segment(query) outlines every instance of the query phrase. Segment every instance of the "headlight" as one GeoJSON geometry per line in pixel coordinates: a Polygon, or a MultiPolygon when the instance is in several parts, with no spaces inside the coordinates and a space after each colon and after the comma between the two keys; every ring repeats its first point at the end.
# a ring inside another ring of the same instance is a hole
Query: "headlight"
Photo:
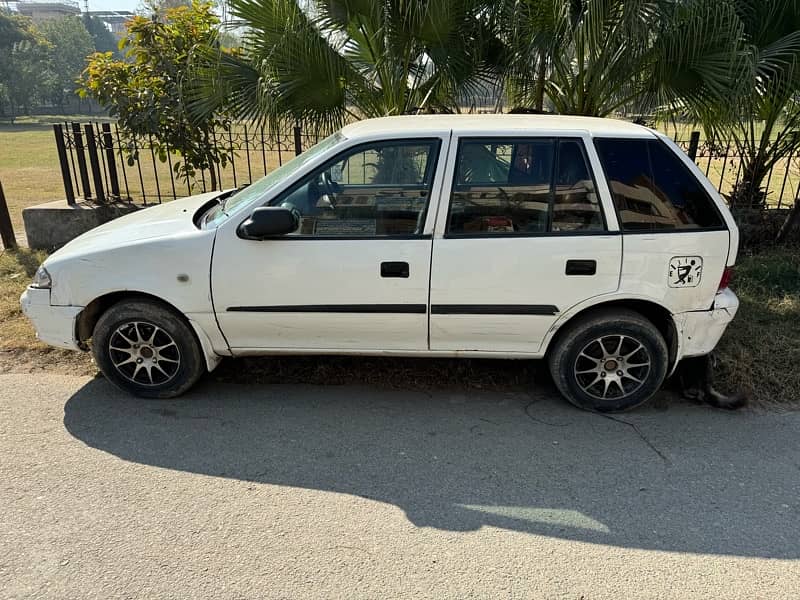
{"type": "Polygon", "coordinates": [[[41,265],[37,270],[32,281],[31,286],[35,288],[46,289],[51,288],[52,282],[51,277],[47,270],[41,265]]]}

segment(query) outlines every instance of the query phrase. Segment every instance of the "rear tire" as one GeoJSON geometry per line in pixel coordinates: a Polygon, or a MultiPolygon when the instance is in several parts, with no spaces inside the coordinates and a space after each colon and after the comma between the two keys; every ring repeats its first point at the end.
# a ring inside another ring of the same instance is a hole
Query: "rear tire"
{"type": "Polygon", "coordinates": [[[111,306],[99,319],[94,329],[92,343],[94,357],[103,374],[119,388],[140,397],[162,399],[174,398],[186,392],[206,371],[203,353],[194,332],[183,317],[158,302],[149,300],[126,300],[111,306]]]}
{"type": "Polygon", "coordinates": [[[582,409],[600,412],[618,412],[632,409],[649,400],[662,385],[668,368],[668,349],[663,337],[656,327],[642,315],[632,310],[619,308],[598,310],[578,319],[559,335],[548,357],[550,372],[558,389],[568,401],[582,409]]]}

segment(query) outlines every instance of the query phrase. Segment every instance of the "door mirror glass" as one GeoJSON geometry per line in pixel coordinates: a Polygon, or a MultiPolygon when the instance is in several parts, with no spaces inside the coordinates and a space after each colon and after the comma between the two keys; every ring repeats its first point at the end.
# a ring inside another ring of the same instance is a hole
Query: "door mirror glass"
{"type": "Polygon", "coordinates": [[[237,231],[239,237],[251,240],[261,240],[269,237],[285,235],[296,231],[299,226],[299,219],[296,211],[283,207],[259,207],[240,225],[237,231]]]}

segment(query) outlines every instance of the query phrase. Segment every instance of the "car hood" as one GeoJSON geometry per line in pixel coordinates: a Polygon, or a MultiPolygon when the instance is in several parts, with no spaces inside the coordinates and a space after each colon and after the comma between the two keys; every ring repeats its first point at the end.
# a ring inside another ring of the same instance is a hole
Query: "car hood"
{"type": "Polygon", "coordinates": [[[102,251],[107,248],[117,248],[156,238],[174,236],[197,230],[193,219],[196,211],[223,192],[215,191],[168,202],[148,207],[118,218],[92,229],[76,238],[51,255],[47,262],[59,261],[73,256],[102,251]]]}

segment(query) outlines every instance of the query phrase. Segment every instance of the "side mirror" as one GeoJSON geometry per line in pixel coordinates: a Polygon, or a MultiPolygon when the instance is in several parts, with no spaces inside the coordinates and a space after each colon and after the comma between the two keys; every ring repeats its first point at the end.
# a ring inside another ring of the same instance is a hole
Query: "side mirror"
{"type": "Polygon", "coordinates": [[[283,207],[259,207],[254,210],[250,216],[237,229],[238,236],[244,239],[253,240],[261,240],[269,237],[285,235],[296,231],[300,225],[297,212],[283,207]]]}

